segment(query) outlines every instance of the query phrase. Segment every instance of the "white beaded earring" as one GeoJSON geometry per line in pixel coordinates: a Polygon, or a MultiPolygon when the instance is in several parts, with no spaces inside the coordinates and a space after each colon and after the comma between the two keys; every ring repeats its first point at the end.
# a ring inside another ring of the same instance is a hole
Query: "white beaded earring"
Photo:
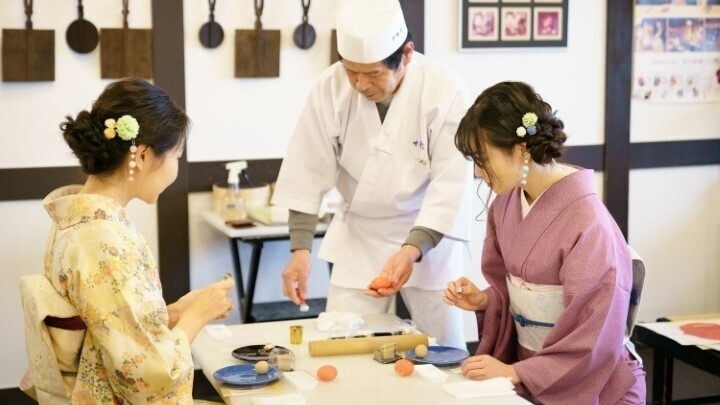
{"type": "Polygon", "coordinates": [[[134,182],[134,170],[136,166],[136,161],[135,161],[137,149],[137,145],[136,147],[135,142],[133,139],[131,146],[129,150],[131,154],[130,153],[129,169],[128,173],[129,173],[128,181],[130,182],[134,182]]]}
{"type": "Polygon", "coordinates": [[[521,170],[522,178],[520,182],[521,187],[525,187],[527,183],[527,175],[529,171],[529,167],[528,165],[529,161],[528,154],[525,154],[524,160],[524,164],[521,166],[521,170]]]}

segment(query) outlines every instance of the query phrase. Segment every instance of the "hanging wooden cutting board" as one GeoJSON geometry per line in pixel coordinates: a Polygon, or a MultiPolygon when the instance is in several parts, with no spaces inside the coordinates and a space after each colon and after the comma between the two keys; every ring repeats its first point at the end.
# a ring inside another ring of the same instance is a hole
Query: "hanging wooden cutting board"
{"type": "Polygon", "coordinates": [[[148,79],[152,78],[152,47],[152,29],[129,29],[127,20],[128,10],[128,0],[123,0],[123,7],[124,21],[122,29],[101,29],[100,36],[101,78],[139,77],[148,79]]]}
{"type": "Polygon", "coordinates": [[[254,0],[256,20],[254,30],[236,30],[235,35],[235,77],[241,78],[252,77],[279,77],[280,47],[280,30],[263,30],[261,20],[260,20],[264,4],[264,0],[254,0]]]}
{"type": "Polygon", "coordinates": [[[55,63],[54,50],[54,30],[36,30],[32,28],[32,0],[23,0],[26,17],[26,29],[2,29],[2,61],[3,81],[54,81],[54,67],[55,63]]]}

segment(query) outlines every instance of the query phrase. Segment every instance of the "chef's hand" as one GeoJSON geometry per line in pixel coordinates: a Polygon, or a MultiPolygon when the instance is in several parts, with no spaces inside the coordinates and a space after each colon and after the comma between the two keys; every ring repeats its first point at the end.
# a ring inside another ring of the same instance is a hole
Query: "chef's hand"
{"type": "Polygon", "coordinates": [[[487,303],[487,295],[483,292],[479,290],[477,286],[468,279],[464,277],[462,277],[457,280],[449,282],[447,288],[444,292],[443,300],[446,304],[455,306],[470,311],[481,311],[486,309],[487,303]]]}
{"type": "Polygon", "coordinates": [[[311,258],[310,251],[305,249],[299,249],[293,251],[292,257],[290,262],[284,270],[282,274],[283,284],[283,294],[297,305],[301,305],[301,298],[306,297],[307,285],[307,280],[310,274],[311,268],[311,258]]]}
{"type": "Polygon", "coordinates": [[[463,375],[470,379],[480,381],[498,377],[505,377],[510,378],[512,383],[518,385],[521,381],[513,366],[502,362],[489,355],[479,355],[470,357],[463,362],[461,369],[463,375]]]}
{"type": "Polygon", "coordinates": [[[391,287],[385,288],[373,289],[369,284],[364,294],[377,298],[387,297],[396,294],[399,290],[408,280],[412,273],[414,264],[421,254],[420,250],[416,247],[411,245],[404,245],[395,253],[388,258],[378,277],[386,277],[392,281],[391,287]]]}

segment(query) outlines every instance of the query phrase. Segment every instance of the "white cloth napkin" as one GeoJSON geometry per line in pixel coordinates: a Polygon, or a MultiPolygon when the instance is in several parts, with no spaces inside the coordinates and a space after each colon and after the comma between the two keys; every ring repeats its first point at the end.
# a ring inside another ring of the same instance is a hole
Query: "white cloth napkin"
{"type": "Polygon", "coordinates": [[[253,397],[253,405],[306,405],[307,403],[305,398],[302,394],[298,393],[288,394],[276,396],[271,396],[253,397]]]}
{"type": "Polygon", "coordinates": [[[317,326],[320,331],[329,331],[352,330],[357,328],[364,323],[363,319],[358,313],[335,311],[329,312],[322,312],[318,315],[317,322],[317,326]]]}
{"type": "Polygon", "coordinates": [[[501,377],[494,378],[482,381],[461,381],[442,385],[444,390],[458,399],[465,399],[485,397],[504,396],[510,396],[515,395],[514,386],[509,378],[501,377]]]}

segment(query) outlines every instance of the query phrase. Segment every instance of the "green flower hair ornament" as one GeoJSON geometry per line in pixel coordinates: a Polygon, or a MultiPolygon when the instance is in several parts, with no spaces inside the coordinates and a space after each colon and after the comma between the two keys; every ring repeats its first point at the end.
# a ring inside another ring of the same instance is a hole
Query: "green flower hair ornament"
{"type": "Polygon", "coordinates": [[[117,135],[123,140],[128,141],[133,140],[137,137],[139,130],[139,125],[136,119],[129,115],[124,115],[117,120],[111,119],[106,119],[104,123],[106,127],[104,131],[104,136],[108,139],[112,139],[117,135]]]}
{"type": "Polygon", "coordinates": [[[519,126],[516,130],[516,135],[519,137],[523,137],[526,135],[534,135],[537,133],[537,129],[536,125],[538,120],[537,114],[530,112],[527,113],[522,116],[522,126],[519,126]]]}

